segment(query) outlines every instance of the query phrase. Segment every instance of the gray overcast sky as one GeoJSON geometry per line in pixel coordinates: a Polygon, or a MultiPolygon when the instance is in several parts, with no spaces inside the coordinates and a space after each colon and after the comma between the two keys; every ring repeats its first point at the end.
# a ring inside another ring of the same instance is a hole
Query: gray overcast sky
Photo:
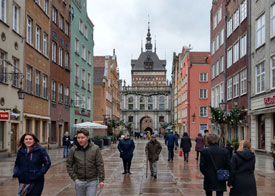
{"type": "Polygon", "coordinates": [[[192,51],[209,51],[210,45],[210,11],[213,0],[87,0],[87,8],[89,16],[94,25],[94,39],[95,43],[94,52],[94,56],[99,56],[112,55],[113,49],[115,49],[120,73],[120,78],[126,80],[127,84],[131,85],[131,59],[137,59],[141,51],[141,39],[145,45],[148,23],[148,13],[150,17],[150,22],[151,32],[153,40],[153,45],[156,36],[157,48],[157,53],[160,59],[167,59],[167,79],[171,81],[171,75],[173,52],[180,53],[183,46],[187,46],[191,43],[192,51]]]}

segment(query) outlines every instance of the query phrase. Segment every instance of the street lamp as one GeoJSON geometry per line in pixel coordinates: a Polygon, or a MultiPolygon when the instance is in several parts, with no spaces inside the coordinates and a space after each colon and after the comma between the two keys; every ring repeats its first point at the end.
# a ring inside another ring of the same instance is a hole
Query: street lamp
{"type": "Polygon", "coordinates": [[[226,104],[223,99],[219,104],[220,110],[221,108],[224,112],[226,109],[226,104]]]}
{"type": "Polygon", "coordinates": [[[24,93],[25,93],[23,89],[21,87],[17,92],[19,100],[20,99],[24,99],[24,93]]]}

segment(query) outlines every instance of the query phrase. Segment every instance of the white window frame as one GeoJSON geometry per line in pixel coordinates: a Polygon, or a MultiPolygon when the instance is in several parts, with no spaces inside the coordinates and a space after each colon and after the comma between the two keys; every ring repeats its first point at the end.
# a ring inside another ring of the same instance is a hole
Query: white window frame
{"type": "Polygon", "coordinates": [[[240,58],[241,58],[247,54],[247,34],[246,34],[242,36],[240,40],[240,58]]]}
{"type": "Polygon", "coordinates": [[[235,98],[239,96],[239,74],[237,74],[233,76],[233,98],[235,98]]]}
{"type": "Polygon", "coordinates": [[[69,33],[69,24],[65,19],[65,33],[68,37],[69,33]]]}
{"type": "Polygon", "coordinates": [[[246,69],[240,72],[240,83],[241,81],[240,88],[240,95],[243,95],[247,93],[247,69],[246,69]]]}
{"type": "Polygon", "coordinates": [[[220,59],[220,72],[221,74],[224,70],[224,57],[223,55],[220,59]]]}
{"type": "Polygon", "coordinates": [[[36,96],[40,96],[40,73],[37,69],[35,73],[35,94],[36,96]]]}
{"type": "Polygon", "coordinates": [[[220,69],[219,60],[217,60],[216,62],[215,69],[216,67],[216,72],[215,70],[216,74],[214,75],[218,76],[220,74],[220,70],[218,69],[220,69]]]}
{"type": "Polygon", "coordinates": [[[265,43],[265,14],[261,15],[256,21],[256,36],[255,34],[256,42],[256,48],[260,47],[261,46],[265,43]]]}
{"type": "Polygon", "coordinates": [[[86,97],[84,93],[82,96],[81,102],[82,100],[81,104],[81,108],[85,109],[86,101],[86,97]]]}
{"type": "Polygon", "coordinates": [[[79,107],[79,102],[80,98],[79,100],[79,95],[77,91],[75,91],[75,106],[78,107],[79,107]]]}
{"type": "Polygon", "coordinates": [[[87,81],[88,79],[87,84],[87,90],[90,91],[91,91],[91,73],[88,72],[87,75],[87,81]]]}
{"type": "Polygon", "coordinates": [[[18,33],[19,33],[19,20],[20,14],[19,16],[20,10],[19,6],[14,3],[13,6],[13,30],[18,33]]]}
{"type": "Polygon", "coordinates": [[[47,98],[47,77],[44,73],[43,75],[42,82],[42,98],[48,99],[47,98]]]}
{"type": "Polygon", "coordinates": [[[7,0],[0,0],[0,20],[1,20],[6,23],[7,13],[7,0]]]}
{"type": "Polygon", "coordinates": [[[214,30],[217,26],[217,14],[215,14],[213,18],[213,28],[214,30]]]}
{"type": "Polygon", "coordinates": [[[228,49],[227,54],[227,68],[231,67],[232,65],[232,47],[228,49]]]}
{"type": "Polygon", "coordinates": [[[36,29],[36,34],[35,39],[36,37],[35,42],[35,46],[38,51],[41,51],[41,29],[37,24],[36,29]]]}
{"type": "Polygon", "coordinates": [[[201,106],[200,109],[200,117],[208,117],[208,107],[206,106],[201,106]]]}
{"type": "Polygon", "coordinates": [[[233,95],[232,89],[233,91],[232,87],[233,89],[232,84],[232,78],[231,78],[227,80],[227,100],[231,100],[232,98],[232,93],[233,95]]]}
{"type": "Polygon", "coordinates": [[[223,81],[220,85],[220,103],[225,102],[224,97],[224,83],[223,81]]]}
{"type": "Polygon", "coordinates": [[[199,94],[200,92],[200,99],[208,99],[208,90],[206,89],[200,89],[199,94]]]}
{"type": "Polygon", "coordinates": [[[232,33],[232,16],[227,22],[227,39],[232,33]]]}
{"type": "Polygon", "coordinates": [[[270,83],[271,89],[275,89],[275,56],[272,56],[270,60],[270,74],[271,72],[270,77],[270,83]]]}
{"type": "Polygon", "coordinates": [[[63,66],[63,48],[61,47],[59,47],[59,64],[62,68],[63,66]]]}
{"type": "Polygon", "coordinates": [[[27,82],[26,86],[26,90],[28,93],[32,93],[32,67],[31,67],[27,65],[26,76],[26,84],[27,82]]]}
{"type": "Polygon", "coordinates": [[[240,23],[246,19],[247,15],[247,0],[245,0],[241,3],[240,8],[240,23]]]}
{"type": "Polygon", "coordinates": [[[212,52],[212,56],[215,52],[215,40],[216,39],[212,40],[212,46],[211,50],[212,52]]]}
{"type": "Polygon", "coordinates": [[[200,82],[207,82],[208,80],[208,73],[200,73],[200,82]]]}
{"type": "Polygon", "coordinates": [[[58,86],[58,102],[61,103],[63,102],[63,85],[59,83],[58,86]]]}
{"type": "Polygon", "coordinates": [[[215,46],[215,51],[217,51],[218,50],[220,45],[219,46],[219,41],[220,37],[219,34],[217,34],[216,39],[215,43],[216,41],[215,46]]]}
{"type": "Polygon", "coordinates": [[[52,60],[55,64],[56,62],[57,50],[57,46],[56,42],[52,41],[52,60]]]}
{"type": "Polygon", "coordinates": [[[239,42],[238,40],[235,44],[234,42],[233,51],[233,63],[236,63],[239,59],[239,42]]]}
{"type": "Polygon", "coordinates": [[[256,86],[255,84],[256,90],[256,94],[259,94],[265,91],[265,65],[263,61],[262,63],[261,63],[257,65],[256,64],[255,75],[256,73],[255,77],[257,78],[255,78],[256,86]],[[259,70],[258,68],[259,66],[259,70]]]}
{"type": "Polygon", "coordinates": [[[64,62],[66,64],[64,66],[67,68],[69,68],[69,53],[66,51],[65,52],[64,62]]]}
{"type": "Polygon", "coordinates": [[[60,13],[59,18],[59,27],[62,31],[63,29],[63,28],[64,24],[63,26],[64,20],[64,18],[60,13]]]}
{"type": "Polygon", "coordinates": [[[82,46],[81,56],[85,61],[86,59],[86,49],[84,43],[82,46]]]}
{"type": "Polygon", "coordinates": [[[91,97],[88,96],[87,99],[87,110],[91,110],[91,97]]]}
{"type": "Polygon", "coordinates": [[[43,54],[44,56],[48,56],[48,36],[44,31],[43,36],[43,54]]]}
{"type": "Polygon", "coordinates": [[[76,37],[75,40],[75,51],[78,55],[79,53],[79,49],[80,51],[79,47],[80,43],[79,45],[79,41],[76,37]]]}
{"type": "Polygon", "coordinates": [[[239,9],[237,9],[234,14],[233,17],[233,31],[237,29],[239,25],[240,22],[239,17],[239,9]]]}
{"type": "Polygon", "coordinates": [[[214,63],[211,67],[211,79],[214,79],[215,77],[215,65],[214,63]]]}
{"type": "Polygon", "coordinates": [[[69,89],[70,88],[66,87],[64,89],[64,104],[69,104],[69,89]]]}
{"type": "Polygon", "coordinates": [[[27,37],[26,41],[28,42],[26,43],[32,44],[32,29],[33,21],[28,15],[27,18],[27,36],[25,37],[27,37]]]}
{"type": "Polygon", "coordinates": [[[56,25],[57,23],[57,9],[54,7],[53,6],[52,13],[52,20],[56,25]]]}
{"type": "Polygon", "coordinates": [[[222,8],[221,6],[218,10],[218,23],[221,21],[222,17],[222,8]]]}
{"type": "Polygon", "coordinates": [[[275,3],[271,6],[270,11],[270,36],[271,38],[275,36],[275,3]]]}
{"type": "Polygon", "coordinates": [[[52,101],[56,101],[56,83],[53,79],[51,85],[51,99],[52,101]]]}
{"type": "Polygon", "coordinates": [[[212,88],[211,91],[211,106],[214,107],[215,107],[215,88],[212,88]]]}
{"type": "Polygon", "coordinates": [[[223,28],[220,32],[220,45],[221,47],[224,43],[224,30],[223,28]]]}
{"type": "Polygon", "coordinates": [[[91,65],[91,56],[92,58],[91,53],[88,49],[88,64],[91,65]]]}
{"type": "Polygon", "coordinates": [[[220,97],[219,99],[220,93],[219,95],[220,91],[219,86],[218,84],[215,88],[215,99],[216,97],[215,102],[215,107],[219,107],[219,101],[220,97]]]}
{"type": "Polygon", "coordinates": [[[44,0],[43,12],[44,11],[48,16],[48,12],[49,0],[44,0]]]}

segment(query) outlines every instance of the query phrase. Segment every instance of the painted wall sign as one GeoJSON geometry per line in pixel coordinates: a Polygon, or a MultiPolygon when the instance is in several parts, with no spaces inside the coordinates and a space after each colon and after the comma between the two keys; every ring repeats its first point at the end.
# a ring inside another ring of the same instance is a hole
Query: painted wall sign
{"type": "Polygon", "coordinates": [[[275,96],[271,97],[268,97],[264,98],[264,104],[271,104],[275,103],[275,96]]]}

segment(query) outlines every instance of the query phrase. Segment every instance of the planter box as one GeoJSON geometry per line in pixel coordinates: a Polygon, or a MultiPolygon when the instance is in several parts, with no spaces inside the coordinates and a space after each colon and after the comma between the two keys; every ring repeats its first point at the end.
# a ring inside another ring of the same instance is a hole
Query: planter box
{"type": "Polygon", "coordinates": [[[111,143],[111,138],[105,138],[103,139],[104,143],[104,146],[109,146],[111,143]]]}
{"type": "Polygon", "coordinates": [[[103,140],[93,140],[94,144],[98,145],[100,149],[101,148],[103,147],[103,140]]]}

